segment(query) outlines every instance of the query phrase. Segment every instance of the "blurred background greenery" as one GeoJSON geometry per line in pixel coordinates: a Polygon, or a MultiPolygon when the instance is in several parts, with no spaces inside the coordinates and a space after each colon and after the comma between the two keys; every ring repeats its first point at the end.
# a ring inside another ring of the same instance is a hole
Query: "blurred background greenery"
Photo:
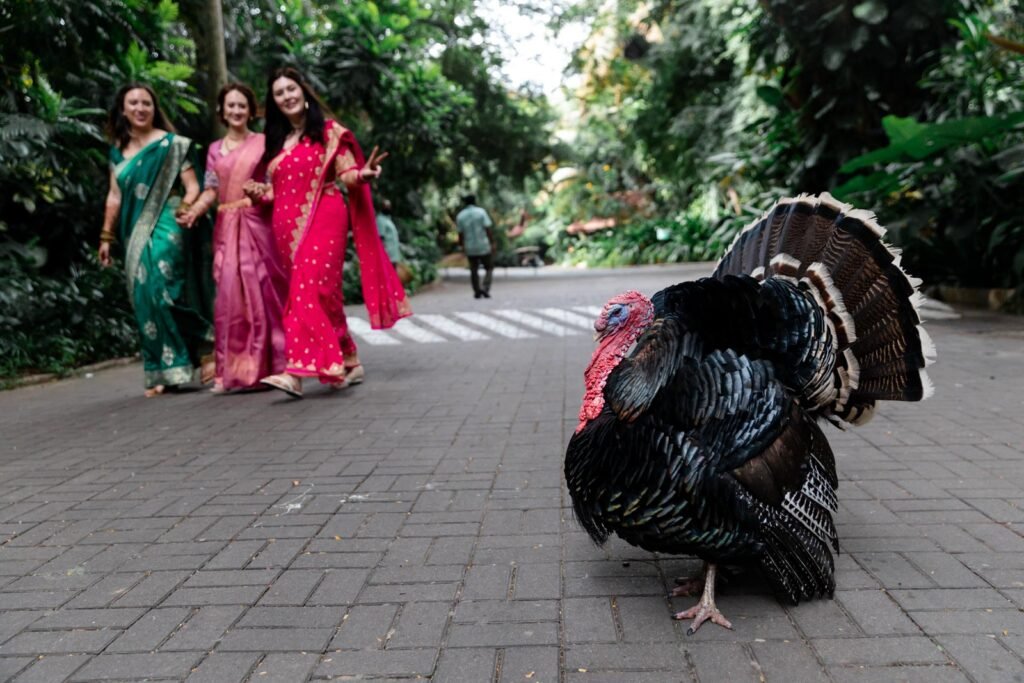
{"type": "MultiPolygon", "coordinates": [[[[116,87],[132,79],[151,83],[178,129],[204,146],[217,135],[208,98],[224,76],[249,82],[263,96],[267,71],[285,62],[301,68],[366,148],[376,144],[392,153],[375,194],[391,198],[415,289],[435,279],[440,258],[456,249],[453,218],[462,194],[474,191],[499,225],[500,263],[538,262],[600,266],[716,259],[738,230],[782,196],[826,191],[877,213],[905,254],[904,265],[931,285],[1019,289],[1024,281],[1024,106],[1024,10],[1010,0],[515,0],[516,9],[573,57],[558,94],[506,81],[496,19],[475,0],[159,0],[8,0],[0,4],[0,378],[36,371],[63,372],[78,365],[135,352],[134,330],[117,271],[100,271],[93,255],[108,175],[102,123],[116,87]],[[586,39],[577,44],[559,44],[568,26],[584,25],[586,39]],[[226,57],[226,75],[212,67],[218,42],[226,57]],[[211,31],[214,13],[224,30],[211,31]]],[[[346,270],[346,300],[359,301],[357,270],[346,270]]]]}

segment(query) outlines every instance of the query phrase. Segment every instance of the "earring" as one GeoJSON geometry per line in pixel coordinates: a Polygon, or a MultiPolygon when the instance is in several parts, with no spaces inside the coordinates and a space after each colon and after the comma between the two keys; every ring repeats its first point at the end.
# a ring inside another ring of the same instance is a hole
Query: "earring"
{"type": "Polygon", "coordinates": [[[307,111],[309,108],[309,102],[307,101],[305,101],[304,106],[304,107],[307,111]]]}

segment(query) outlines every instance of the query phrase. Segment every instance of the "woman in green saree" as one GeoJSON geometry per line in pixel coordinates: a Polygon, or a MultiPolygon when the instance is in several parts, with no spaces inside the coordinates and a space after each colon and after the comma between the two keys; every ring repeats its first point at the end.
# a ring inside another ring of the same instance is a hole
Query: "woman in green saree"
{"type": "Polygon", "coordinates": [[[152,397],[193,380],[196,365],[203,364],[202,381],[212,381],[213,359],[200,357],[212,343],[212,330],[207,312],[211,292],[207,284],[210,271],[197,256],[204,247],[200,233],[182,228],[182,215],[201,192],[190,157],[192,140],[176,134],[159,107],[157,97],[150,87],[133,83],[119,89],[108,118],[108,132],[113,143],[110,153],[111,174],[103,226],[100,237],[99,258],[104,267],[111,265],[111,243],[118,239],[124,246],[127,285],[138,328],[145,375],[146,397],[152,397]],[[183,197],[173,196],[179,187],[185,192],[183,197]]]}

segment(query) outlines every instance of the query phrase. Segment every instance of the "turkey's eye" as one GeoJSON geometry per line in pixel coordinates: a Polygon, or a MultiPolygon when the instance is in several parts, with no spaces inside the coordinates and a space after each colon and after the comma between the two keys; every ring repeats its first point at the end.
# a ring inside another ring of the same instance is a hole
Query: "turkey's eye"
{"type": "Polygon", "coordinates": [[[627,311],[625,307],[619,304],[616,304],[609,309],[608,314],[608,320],[610,324],[617,324],[622,322],[627,316],[627,311]]]}

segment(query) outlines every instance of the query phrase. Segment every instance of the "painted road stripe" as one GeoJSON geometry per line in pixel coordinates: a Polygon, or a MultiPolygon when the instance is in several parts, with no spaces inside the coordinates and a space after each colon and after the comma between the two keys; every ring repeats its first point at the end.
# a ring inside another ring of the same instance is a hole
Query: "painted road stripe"
{"type": "Polygon", "coordinates": [[[566,327],[531,314],[516,310],[503,309],[491,311],[495,314],[527,327],[540,330],[551,334],[560,337],[580,334],[577,330],[566,327]]]}
{"type": "Polygon", "coordinates": [[[545,308],[538,311],[539,313],[565,323],[593,331],[593,319],[567,310],[555,308],[545,308]]]}
{"type": "Polygon", "coordinates": [[[574,306],[573,309],[596,317],[596,316],[600,315],[603,309],[601,307],[593,306],[574,306]]]}
{"type": "Polygon", "coordinates": [[[456,316],[490,331],[502,336],[514,339],[535,338],[535,334],[519,328],[496,318],[476,312],[455,312],[456,316]]]}
{"type": "Polygon", "coordinates": [[[393,331],[400,335],[417,342],[424,343],[435,343],[448,341],[445,338],[430,331],[416,325],[413,321],[408,318],[402,318],[393,326],[393,331]]]}
{"type": "Polygon", "coordinates": [[[489,340],[488,336],[477,330],[467,327],[438,314],[415,314],[417,320],[423,322],[448,335],[464,341],[489,340]]]}
{"type": "Polygon", "coordinates": [[[367,343],[374,345],[397,345],[402,342],[382,331],[372,329],[367,321],[351,316],[347,316],[348,325],[352,333],[367,343]]]}

